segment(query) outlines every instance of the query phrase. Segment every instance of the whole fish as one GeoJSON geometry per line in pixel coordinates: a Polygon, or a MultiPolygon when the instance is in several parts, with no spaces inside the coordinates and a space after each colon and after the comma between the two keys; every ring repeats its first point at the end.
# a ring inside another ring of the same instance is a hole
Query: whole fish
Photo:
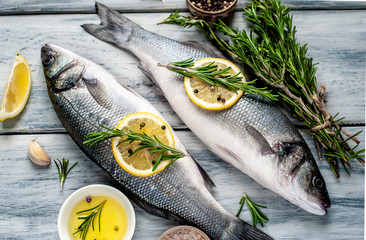
{"type": "Polygon", "coordinates": [[[176,148],[185,152],[187,156],[177,161],[166,169],[159,173],[148,177],[137,177],[123,170],[117,163],[113,155],[110,141],[90,147],[82,143],[86,140],[86,135],[90,132],[102,131],[99,124],[114,128],[123,117],[129,114],[137,112],[149,112],[161,117],[160,113],[147,101],[132,90],[120,85],[114,77],[101,67],[65,49],[52,45],[45,44],[41,51],[42,60],[49,96],[55,110],[63,125],[76,143],[87,156],[102,168],[118,182],[123,190],[136,204],[150,213],[182,223],[193,225],[203,230],[213,239],[225,239],[229,240],[240,239],[272,239],[266,234],[231,214],[217,203],[209,191],[213,184],[211,180],[201,167],[188,154],[181,143],[175,135],[176,148]]]}
{"type": "Polygon", "coordinates": [[[254,95],[245,94],[234,106],[228,109],[219,111],[205,110],[192,103],[185,91],[183,83],[183,77],[164,68],[158,66],[158,63],[167,64],[192,58],[196,60],[207,57],[218,57],[213,50],[198,44],[179,42],[151,32],[146,30],[117,12],[97,2],[97,11],[101,21],[101,25],[89,24],[81,25],[87,32],[101,40],[114,44],[120,48],[128,50],[138,57],[145,72],[161,89],[171,106],[188,127],[216,154],[224,160],[242,171],[264,186],[279,194],[289,201],[312,213],[320,215],[326,214],[326,208],[330,207],[330,201],[324,180],[312,155],[306,143],[296,128],[280,110],[273,104],[254,95]]]}

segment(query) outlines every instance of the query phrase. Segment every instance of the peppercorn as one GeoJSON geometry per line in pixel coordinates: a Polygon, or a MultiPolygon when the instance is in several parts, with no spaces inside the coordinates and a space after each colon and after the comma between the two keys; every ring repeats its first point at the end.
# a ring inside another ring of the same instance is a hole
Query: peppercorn
{"type": "Polygon", "coordinates": [[[210,11],[214,12],[215,11],[219,11],[229,7],[232,3],[234,0],[194,0],[190,0],[191,3],[198,8],[199,8],[206,11],[210,11]]]}

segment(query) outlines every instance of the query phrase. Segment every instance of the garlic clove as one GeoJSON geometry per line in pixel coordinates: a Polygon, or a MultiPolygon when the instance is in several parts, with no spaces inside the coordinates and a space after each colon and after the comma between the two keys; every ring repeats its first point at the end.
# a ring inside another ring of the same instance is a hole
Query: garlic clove
{"type": "Polygon", "coordinates": [[[36,164],[38,165],[45,166],[50,165],[51,159],[45,152],[41,146],[36,142],[35,141],[36,138],[35,138],[29,143],[28,148],[28,155],[31,161],[36,164]]]}

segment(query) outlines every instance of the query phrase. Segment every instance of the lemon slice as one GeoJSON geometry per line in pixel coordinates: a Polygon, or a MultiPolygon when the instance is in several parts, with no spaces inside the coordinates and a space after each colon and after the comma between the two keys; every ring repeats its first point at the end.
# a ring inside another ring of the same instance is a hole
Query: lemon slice
{"type": "MultiPolygon", "coordinates": [[[[128,141],[117,145],[127,137],[116,137],[112,139],[112,148],[115,159],[122,168],[128,172],[136,176],[146,177],[160,172],[167,167],[170,161],[161,161],[157,168],[153,172],[152,170],[155,163],[159,156],[159,153],[150,154],[147,149],[143,149],[130,156],[132,152],[140,147],[140,141],[135,141],[131,143],[128,141]]],[[[156,136],[160,142],[170,147],[174,147],[175,145],[174,138],[171,130],[167,123],[155,115],[147,112],[140,112],[131,114],[122,119],[117,126],[116,129],[120,129],[127,132],[131,130],[137,133],[144,133],[150,137],[156,136]]]]}
{"type": "Polygon", "coordinates": [[[6,120],[4,119],[12,118],[18,115],[24,108],[30,95],[32,78],[31,75],[31,70],[28,64],[24,58],[19,54],[17,54],[11,70],[10,75],[7,81],[0,105],[0,122],[6,120]]]}
{"type": "MultiPolygon", "coordinates": [[[[230,107],[238,101],[243,94],[243,90],[238,90],[235,92],[218,85],[216,86],[209,84],[194,76],[192,78],[184,77],[184,85],[187,93],[190,99],[197,105],[205,109],[212,110],[220,110],[225,109],[230,107]]],[[[206,66],[213,62],[215,62],[214,64],[218,66],[218,70],[224,69],[228,67],[232,68],[228,71],[230,75],[234,75],[241,71],[236,65],[229,61],[224,59],[218,58],[205,58],[199,60],[195,62],[193,68],[206,66]]],[[[245,76],[241,73],[238,77],[242,77],[242,81],[245,82],[245,76]]]]}

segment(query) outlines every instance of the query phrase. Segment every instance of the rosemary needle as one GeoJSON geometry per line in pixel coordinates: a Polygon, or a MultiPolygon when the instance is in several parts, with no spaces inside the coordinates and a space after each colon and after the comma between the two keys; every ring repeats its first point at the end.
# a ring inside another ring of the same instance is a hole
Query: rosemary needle
{"type": "Polygon", "coordinates": [[[110,131],[108,132],[104,131],[100,132],[89,132],[87,136],[88,140],[82,142],[87,145],[92,146],[97,143],[103,142],[111,138],[118,137],[127,137],[119,143],[128,142],[140,141],[140,147],[135,150],[128,155],[131,156],[137,152],[147,148],[150,154],[159,153],[159,156],[152,169],[153,172],[162,161],[171,160],[171,162],[166,166],[170,165],[180,158],[185,156],[184,152],[174,148],[168,146],[162,143],[155,135],[151,137],[144,133],[137,133],[131,130],[127,132],[119,129],[113,129],[100,125],[102,127],[110,131]]]}
{"type": "Polygon", "coordinates": [[[240,206],[238,213],[236,214],[237,218],[240,214],[242,210],[245,203],[246,203],[252,215],[253,222],[253,226],[256,226],[258,222],[259,222],[262,227],[269,221],[268,217],[262,213],[259,209],[260,208],[266,208],[266,206],[260,205],[252,201],[246,193],[243,193],[242,197],[239,202],[240,206]]]}
{"type": "Polygon", "coordinates": [[[84,214],[77,219],[84,220],[76,230],[73,234],[74,235],[80,232],[80,236],[82,240],[85,240],[89,229],[91,225],[94,232],[94,223],[97,216],[98,216],[98,223],[99,233],[101,229],[101,224],[100,220],[103,207],[107,200],[105,200],[93,208],[92,208],[85,210],[80,211],[75,214],[79,215],[77,214],[84,214]]]}
{"type": "Polygon", "coordinates": [[[261,96],[270,100],[277,100],[277,95],[271,94],[271,91],[264,88],[258,88],[254,86],[255,80],[248,82],[242,83],[242,77],[238,76],[242,73],[240,72],[234,75],[229,75],[230,66],[224,69],[218,69],[218,65],[215,64],[215,60],[206,66],[193,68],[194,63],[193,58],[190,58],[179,62],[172,62],[166,65],[160,64],[159,62],[158,66],[165,67],[170,70],[177,73],[190,78],[194,76],[209,84],[214,86],[219,85],[230,91],[236,92],[238,90],[242,90],[251,94],[255,93],[261,96]]]}
{"type": "Polygon", "coordinates": [[[65,158],[62,159],[62,163],[57,157],[57,159],[53,161],[55,162],[58,172],[60,184],[60,188],[62,192],[63,188],[63,186],[67,176],[72,169],[79,163],[77,162],[74,164],[69,168],[69,160],[65,160],[65,158]]]}
{"type": "Polygon", "coordinates": [[[311,58],[307,57],[307,45],[301,45],[296,38],[296,28],[293,24],[293,17],[290,13],[290,9],[277,0],[253,0],[247,7],[243,8],[246,19],[251,25],[251,31],[233,29],[220,20],[212,25],[201,19],[195,19],[179,15],[178,10],[160,23],[171,23],[186,27],[194,26],[206,33],[211,41],[220,48],[223,53],[242,63],[247,72],[258,78],[256,84],[260,83],[269,86],[280,99],[285,102],[294,115],[308,128],[308,132],[315,140],[318,152],[319,159],[321,159],[322,151],[336,177],[340,177],[338,168],[341,163],[346,172],[353,167],[349,160],[356,159],[365,166],[364,157],[365,148],[357,151],[360,142],[356,137],[361,131],[353,135],[343,130],[343,118],[336,119],[337,114],[331,116],[325,105],[325,85],[321,85],[318,91],[316,75],[316,65],[311,58]],[[350,140],[354,141],[357,146],[351,147],[350,140]],[[225,39],[220,37],[218,33],[226,35],[225,39]]]}

